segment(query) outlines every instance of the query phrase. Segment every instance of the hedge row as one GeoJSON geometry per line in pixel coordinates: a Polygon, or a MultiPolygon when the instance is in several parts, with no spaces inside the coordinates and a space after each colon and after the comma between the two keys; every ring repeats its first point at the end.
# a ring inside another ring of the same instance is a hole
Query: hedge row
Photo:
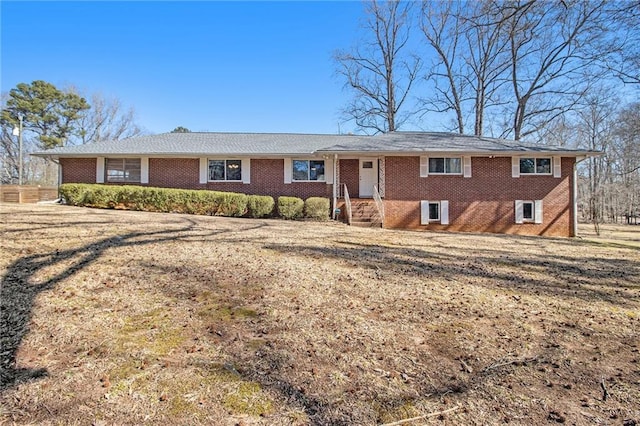
{"type": "MultiPolygon", "coordinates": [[[[237,217],[246,216],[256,218],[270,217],[274,215],[275,202],[272,196],[249,195],[238,193],[202,190],[190,190],[122,185],[124,186],[91,184],[64,184],[60,186],[60,193],[68,205],[102,208],[114,208],[143,211],[180,213],[237,217]]],[[[278,198],[276,214],[285,219],[297,219],[305,217],[316,220],[328,220],[330,204],[328,198],[312,197],[304,201],[300,198],[283,196],[278,198]]]]}

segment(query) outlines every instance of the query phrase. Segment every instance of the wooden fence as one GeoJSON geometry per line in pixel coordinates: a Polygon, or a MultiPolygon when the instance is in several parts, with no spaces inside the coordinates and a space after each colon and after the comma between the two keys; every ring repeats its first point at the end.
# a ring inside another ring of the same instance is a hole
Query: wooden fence
{"type": "Polygon", "coordinates": [[[51,201],[58,198],[58,188],[54,186],[49,186],[43,187],[39,186],[17,185],[0,185],[0,201],[10,203],[36,203],[40,201],[51,201]]]}

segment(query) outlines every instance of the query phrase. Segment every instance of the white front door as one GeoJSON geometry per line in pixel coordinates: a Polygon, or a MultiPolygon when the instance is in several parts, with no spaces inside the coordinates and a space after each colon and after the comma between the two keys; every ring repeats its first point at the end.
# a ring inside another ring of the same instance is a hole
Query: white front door
{"type": "Polygon", "coordinates": [[[378,184],[378,163],[377,158],[361,158],[359,161],[359,197],[364,198],[368,198],[373,197],[373,186],[378,184]]]}

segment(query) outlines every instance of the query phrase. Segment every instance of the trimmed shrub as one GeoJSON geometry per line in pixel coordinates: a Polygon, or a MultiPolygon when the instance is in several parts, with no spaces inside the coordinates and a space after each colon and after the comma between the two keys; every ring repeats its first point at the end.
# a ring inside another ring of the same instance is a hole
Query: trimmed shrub
{"type": "Polygon", "coordinates": [[[62,184],[59,189],[61,195],[67,204],[75,206],[79,206],[84,205],[84,202],[86,194],[90,189],[90,185],[86,184],[62,184]]]}
{"type": "Polygon", "coordinates": [[[129,185],[73,184],[63,184],[60,188],[61,195],[65,198],[67,204],[100,208],[120,208],[145,211],[182,213],[206,215],[241,216],[245,214],[247,209],[247,198],[245,194],[219,192],[202,190],[190,190],[148,187],[129,185]]]}
{"type": "Polygon", "coordinates": [[[84,200],[84,204],[92,207],[101,208],[114,208],[117,204],[119,187],[99,185],[95,185],[86,192],[84,200]]]}
{"type": "Polygon", "coordinates": [[[305,201],[304,210],[304,216],[311,219],[324,221],[329,219],[330,207],[330,203],[329,199],[321,197],[310,197],[305,201]]]}
{"type": "MultiPolygon", "coordinates": [[[[118,208],[145,211],[207,215],[217,215],[231,217],[248,216],[258,218],[272,216],[275,204],[274,197],[228,192],[148,187],[132,185],[74,184],[62,184],[59,191],[69,205],[84,206],[99,208],[118,208]]],[[[277,212],[281,218],[293,220],[305,217],[317,220],[329,220],[330,199],[312,196],[305,201],[299,198],[283,196],[277,199],[277,212]]]]}
{"type": "Polygon", "coordinates": [[[247,195],[245,194],[228,192],[217,192],[216,198],[218,207],[215,214],[218,215],[230,217],[240,217],[246,214],[247,208],[247,195]]]}
{"type": "Polygon", "coordinates": [[[275,204],[274,198],[270,196],[248,195],[247,202],[248,216],[255,218],[261,218],[270,216],[273,212],[275,204]]]}
{"type": "Polygon", "coordinates": [[[281,217],[285,219],[295,220],[302,217],[304,209],[304,202],[301,198],[293,197],[282,196],[278,198],[278,212],[281,217]]]}

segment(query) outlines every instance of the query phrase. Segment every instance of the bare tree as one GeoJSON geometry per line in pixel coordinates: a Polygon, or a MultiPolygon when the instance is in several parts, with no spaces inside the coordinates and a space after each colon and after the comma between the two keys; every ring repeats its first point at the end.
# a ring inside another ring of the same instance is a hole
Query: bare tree
{"type": "Polygon", "coordinates": [[[410,114],[401,112],[416,79],[421,65],[419,58],[407,55],[405,51],[409,40],[411,3],[395,1],[381,2],[374,0],[366,3],[367,20],[365,26],[369,40],[348,52],[342,51],[335,54],[339,74],[346,79],[345,85],[354,91],[354,100],[343,110],[347,118],[353,119],[359,128],[366,131],[381,132],[395,131],[404,123],[410,114]]]}
{"type": "MultiPolygon", "coordinates": [[[[51,183],[56,181],[55,166],[48,160],[27,155],[35,150],[46,148],[45,143],[51,142],[69,144],[80,144],[103,140],[116,140],[138,135],[143,132],[135,122],[135,114],[132,108],[125,110],[118,99],[107,99],[96,93],[91,98],[91,108],[74,88],[59,90],[45,82],[34,82],[33,86],[42,89],[27,97],[29,109],[24,110],[25,120],[31,123],[25,123],[23,130],[23,181],[33,183],[51,183]],[[72,114],[57,110],[50,98],[56,101],[60,99],[82,100],[82,107],[72,114]],[[54,131],[55,127],[51,123],[62,123],[65,132],[54,131]],[[38,119],[34,111],[39,112],[44,118],[38,119]],[[64,119],[57,120],[56,114],[61,115],[64,119]],[[54,106],[46,108],[48,102],[54,106]]],[[[19,167],[19,152],[17,138],[12,131],[17,121],[13,117],[23,110],[17,108],[11,109],[11,93],[2,93],[1,104],[4,119],[0,121],[0,183],[14,183],[18,181],[19,167]]],[[[23,92],[27,93],[28,85],[19,85],[23,92]]],[[[25,103],[20,103],[21,109],[25,108],[25,103]]]]}
{"type": "Polygon", "coordinates": [[[616,126],[615,130],[616,140],[614,148],[618,162],[617,172],[620,177],[621,189],[620,187],[621,198],[620,203],[622,214],[629,216],[640,212],[640,103],[633,103],[620,110],[615,120],[616,126]]]}
{"type": "MultiPolygon", "coordinates": [[[[14,135],[13,132],[15,125],[8,121],[0,122],[0,183],[5,184],[17,184],[19,180],[19,157],[20,159],[18,136],[14,135]]],[[[30,164],[33,159],[26,154],[32,151],[37,144],[29,134],[23,134],[23,181],[27,182],[31,181],[30,164]]],[[[0,95],[0,106],[4,109],[9,98],[9,94],[5,92],[0,95]]]]}
{"type": "Polygon", "coordinates": [[[500,90],[508,81],[506,72],[509,68],[508,41],[506,26],[507,21],[514,12],[502,2],[497,0],[482,0],[464,3],[458,0],[450,0],[442,2],[423,1],[422,10],[421,28],[428,44],[436,54],[435,64],[426,79],[434,84],[434,92],[425,98],[425,104],[428,111],[444,112],[451,111],[455,113],[458,133],[465,133],[466,117],[473,117],[473,135],[483,135],[485,131],[485,118],[489,110],[504,103],[500,96],[500,90]]]}
{"type": "Polygon", "coordinates": [[[600,56],[605,69],[620,79],[623,83],[628,84],[640,85],[640,30],[640,0],[626,0],[624,1],[613,1],[608,4],[607,11],[609,21],[616,24],[611,26],[607,38],[598,46],[599,50],[608,54],[600,56]]]}
{"type": "Polygon", "coordinates": [[[603,152],[602,156],[588,158],[586,162],[588,210],[588,219],[594,224],[595,230],[599,234],[599,226],[604,220],[607,209],[607,195],[607,185],[612,186],[612,165],[615,160],[612,152],[613,124],[612,116],[615,114],[616,100],[607,96],[603,96],[604,92],[600,91],[586,97],[585,107],[578,111],[576,118],[575,134],[579,139],[578,145],[588,149],[603,152]]]}
{"type": "Polygon", "coordinates": [[[463,105],[463,97],[468,85],[468,78],[460,50],[461,40],[463,36],[464,19],[461,15],[462,3],[452,0],[439,2],[423,1],[421,12],[420,27],[428,43],[436,53],[436,58],[426,76],[427,80],[432,82],[434,92],[421,100],[427,111],[443,113],[453,111],[455,115],[456,130],[459,134],[464,134],[465,123],[463,105]]]}
{"type": "Polygon", "coordinates": [[[12,127],[5,125],[0,125],[0,159],[1,163],[0,170],[0,183],[5,184],[11,184],[16,182],[17,180],[19,172],[18,157],[18,149],[17,144],[15,141],[16,137],[12,135],[12,127]]]}
{"type": "Polygon", "coordinates": [[[474,135],[484,135],[485,117],[488,108],[499,105],[503,102],[499,96],[499,90],[506,83],[505,72],[509,69],[510,63],[507,53],[508,49],[508,40],[505,36],[505,25],[512,12],[509,8],[502,7],[501,3],[495,0],[474,2],[475,8],[470,8],[471,15],[467,20],[465,35],[469,52],[467,63],[470,70],[470,84],[474,102],[473,109],[475,118],[474,123],[474,135]]]}
{"type": "Polygon", "coordinates": [[[504,6],[512,9],[506,24],[509,38],[511,95],[514,105],[508,112],[511,117],[511,124],[504,132],[502,136],[511,136],[517,140],[531,134],[573,108],[582,97],[589,91],[592,68],[598,58],[592,48],[605,34],[602,24],[605,1],[566,0],[561,2],[535,2],[515,1],[504,6]]]}
{"type": "Polygon", "coordinates": [[[116,98],[109,99],[98,93],[94,93],[90,99],[91,109],[85,112],[79,120],[76,142],[80,144],[84,144],[104,140],[117,140],[137,136],[143,132],[135,122],[135,112],[133,108],[125,109],[122,105],[120,100],[116,98]]]}

